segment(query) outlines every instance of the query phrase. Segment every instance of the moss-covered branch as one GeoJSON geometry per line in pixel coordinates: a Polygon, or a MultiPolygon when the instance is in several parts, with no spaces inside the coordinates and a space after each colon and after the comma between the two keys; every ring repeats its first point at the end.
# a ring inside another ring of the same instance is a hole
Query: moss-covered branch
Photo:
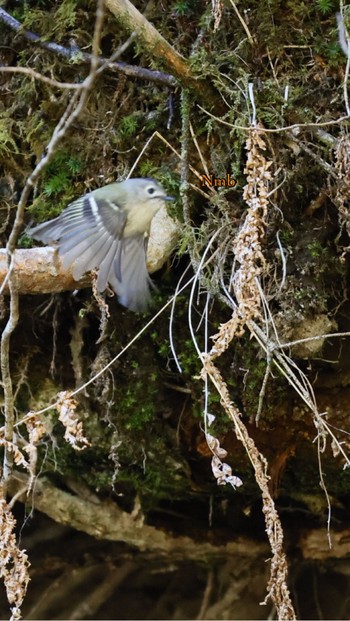
{"type": "Polygon", "coordinates": [[[213,107],[219,112],[222,107],[222,102],[217,92],[207,80],[199,79],[193,72],[188,61],[171,46],[168,42],[157,30],[135,7],[129,0],[106,0],[106,6],[111,11],[126,30],[130,32],[136,32],[140,43],[156,62],[161,64],[164,68],[177,78],[182,85],[190,89],[200,100],[213,107]]]}

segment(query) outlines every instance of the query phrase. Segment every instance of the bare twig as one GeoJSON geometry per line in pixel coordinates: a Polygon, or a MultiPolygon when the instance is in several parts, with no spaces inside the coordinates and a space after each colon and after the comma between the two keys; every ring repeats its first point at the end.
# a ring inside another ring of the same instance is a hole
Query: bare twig
{"type": "Polygon", "coordinates": [[[236,3],[232,0],[230,0],[230,2],[235,11],[236,14],[247,36],[247,38],[251,46],[254,46],[254,41],[252,36],[247,25],[237,8],[236,3]]]}
{"type": "Polygon", "coordinates": [[[294,142],[308,155],[319,164],[320,167],[324,169],[327,174],[331,175],[334,179],[338,179],[338,175],[334,167],[322,158],[304,143],[304,142],[288,131],[287,136],[294,142]]]}
{"type": "Polygon", "coordinates": [[[13,276],[9,281],[11,294],[10,305],[10,314],[1,338],[1,363],[2,385],[4,393],[4,407],[5,429],[5,445],[2,478],[5,482],[11,474],[13,463],[13,452],[10,447],[13,440],[13,433],[15,418],[15,414],[13,390],[9,364],[10,354],[10,337],[17,324],[19,316],[19,297],[16,288],[15,278],[13,276]]]}
{"type": "Polygon", "coordinates": [[[181,104],[182,127],[181,142],[181,180],[180,193],[182,201],[184,223],[187,227],[192,239],[189,245],[189,253],[194,271],[198,270],[198,258],[195,257],[195,237],[194,230],[191,224],[189,192],[189,157],[190,135],[190,96],[187,89],[182,89],[181,104]]]}
{"type": "Polygon", "coordinates": [[[204,173],[209,177],[210,177],[210,173],[206,162],[204,158],[194,131],[192,124],[190,122],[189,127],[192,139],[194,143],[201,161],[201,163],[203,167],[204,173]]]}
{"type": "MultiPolygon", "coordinates": [[[[145,144],[136,159],[128,174],[128,178],[131,176],[141,158],[155,137],[159,138],[181,161],[182,157],[176,149],[164,138],[160,132],[155,131],[150,137],[145,144]]],[[[190,184],[191,187],[205,198],[208,199],[210,198],[203,190],[194,184],[190,184]]],[[[189,164],[188,166],[190,171],[202,182],[202,176],[194,167],[189,164]]],[[[215,193],[214,187],[209,189],[214,193],[215,193]]]]}
{"type": "MultiPolygon", "coordinates": [[[[74,90],[82,89],[83,83],[71,83],[61,82],[45,76],[31,68],[26,67],[22,67],[0,66],[0,71],[4,73],[21,73],[35,79],[39,80],[56,88],[74,90]]],[[[100,73],[111,67],[113,67],[114,59],[118,58],[129,46],[131,42],[135,39],[135,33],[133,33],[124,44],[122,44],[110,58],[105,60],[103,63],[99,57],[99,67],[96,73],[100,73]]],[[[87,55],[90,61],[91,61],[91,55],[87,55]]]]}
{"type": "Polygon", "coordinates": [[[51,78],[49,78],[30,68],[25,67],[0,66],[0,70],[3,74],[4,72],[11,73],[19,73],[27,75],[33,79],[37,79],[52,86],[56,88],[74,90],[78,90],[82,88],[82,84],[61,82],[55,80],[51,78]]]}
{"type": "MultiPolygon", "coordinates": [[[[253,128],[260,133],[280,133],[296,129],[307,128],[316,128],[325,127],[333,125],[339,125],[349,120],[350,115],[346,115],[332,120],[316,123],[298,123],[291,125],[283,127],[269,129],[264,127],[259,127],[253,128]]],[[[211,118],[224,125],[233,129],[235,129],[250,132],[251,130],[251,126],[247,126],[237,125],[229,122],[213,114],[198,104],[197,104],[199,109],[206,114],[211,118]]]]}
{"type": "Polygon", "coordinates": [[[188,190],[188,175],[189,169],[188,165],[189,161],[189,153],[190,120],[190,99],[188,91],[186,89],[182,89],[181,105],[182,117],[181,153],[181,185],[180,189],[183,207],[184,220],[186,224],[190,225],[189,203],[188,190]]]}
{"type": "Polygon", "coordinates": [[[212,594],[214,585],[214,573],[212,569],[209,569],[208,573],[206,586],[203,595],[203,597],[200,609],[196,618],[196,621],[199,621],[205,618],[212,594]]]}

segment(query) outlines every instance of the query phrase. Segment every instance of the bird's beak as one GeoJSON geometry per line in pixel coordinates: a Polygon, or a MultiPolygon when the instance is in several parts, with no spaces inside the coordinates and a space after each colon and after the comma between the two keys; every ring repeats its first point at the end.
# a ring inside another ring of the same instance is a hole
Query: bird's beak
{"type": "Polygon", "coordinates": [[[174,201],[175,199],[175,197],[169,196],[167,195],[162,198],[166,201],[174,201]]]}

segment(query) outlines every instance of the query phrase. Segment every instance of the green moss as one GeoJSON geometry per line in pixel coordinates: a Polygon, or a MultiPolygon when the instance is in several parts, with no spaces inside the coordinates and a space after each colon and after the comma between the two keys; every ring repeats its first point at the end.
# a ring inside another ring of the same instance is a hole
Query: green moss
{"type": "Polygon", "coordinates": [[[75,178],[83,169],[83,162],[79,157],[71,154],[65,150],[61,150],[56,153],[53,159],[44,171],[41,182],[41,193],[34,200],[28,211],[31,212],[38,221],[45,220],[53,216],[57,216],[61,211],[72,200],[76,194],[75,187],[75,178]],[[55,197],[55,201],[49,200],[55,197]]]}
{"type": "Polygon", "coordinates": [[[138,128],[139,122],[139,113],[134,113],[124,117],[119,121],[117,129],[120,139],[127,137],[128,138],[132,137],[136,132],[138,128]]]}
{"type": "Polygon", "coordinates": [[[32,2],[24,2],[22,8],[17,10],[17,16],[21,21],[25,28],[37,32],[42,33],[42,40],[48,40],[54,37],[59,39],[67,34],[76,24],[78,7],[76,0],[62,0],[52,11],[47,11],[47,2],[37,2],[38,7],[34,7],[32,2]]]}
{"type": "Polygon", "coordinates": [[[323,15],[325,15],[338,9],[338,3],[333,0],[316,0],[316,7],[320,12],[323,15]]]}
{"type": "Polygon", "coordinates": [[[109,493],[112,487],[113,471],[113,464],[108,458],[108,452],[101,443],[95,441],[92,447],[88,448],[83,451],[75,451],[62,437],[58,429],[54,434],[59,441],[60,451],[55,451],[51,445],[45,452],[44,468],[46,472],[50,472],[58,474],[64,477],[70,477],[74,480],[79,480],[83,482],[92,489],[104,493],[109,493]]]}
{"type": "Polygon", "coordinates": [[[50,17],[47,12],[44,11],[44,9],[38,8],[33,7],[31,3],[25,2],[23,4],[22,11],[20,15],[17,14],[21,19],[24,28],[31,30],[40,30],[41,25],[48,25],[50,21],[50,17]]]}
{"type": "Polygon", "coordinates": [[[0,155],[4,157],[10,153],[18,153],[18,148],[15,141],[13,137],[12,128],[12,121],[7,118],[2,118],[0,121],[0,155]]]}
{"type": "Polygon", "coordinates": [[[179,347],[179,354],[178,352],[179,361],[184,373],[189,376],[198,376],[202,367],[197,352],[191,339],[186,339],[179,347]]]}
{"type": "Polygon", "coordinates": [[[307,245],[307,248],[309,252],[311,257],[314,259],[319,258],[327,254],[327,249],[322,246],[320,242],[316,241],[307,245]]]}
{"type": "Polygon", "coordinates": [[[186,17],[193,14],[199,6],[198,0],[177,0],[172,6],[172,10],[176,16],[186,17]]]}
{"type": "Polygon", "coordinates": [[[67,30],[71,29],[76,25],[77,15],[77,4],[76,0],[64,0],[59,3],[57,8],[54,13],[55,31],[60,34],[66,34],[67,30]]]}
{"type": "Polygon", "coordinates": [[[125,429],[130,431],[134,430],[139,431],[148,427],[148,423],[154,418],[155,414],[154,405],[152,399],[149,401],[151,395],[148,389],[145,396],[144,386],[139,384],[129,389],[128,389],[126,394],[120,402],[120,408],[126,414],[125,429]]]}
{"type": "MultiPolygon", "coordinates": [[[[174,500],[185,498],[188,494],[190,487],[187,464],[183,457],[167,447],[166,444],[162,438],[154,438],[149,447],[144,447],[137,464],[134,458],[126,467],[121,466],[120,470],[116,479],[116,486],[124,483],[132,487],[141,499],[144,511],[147,511],[156,506],[163,499],[167,500],[170,498],[174,500]]],[[[121,457],[122,465],[124,459],[123,452],[121,450],[121,457]]]]}
{"type": "Polygon", "coordinates": [[[140,176],[143,177],[153,177],[154,173],[157,171],[157,167],[155,165],[151,160],[145,159],[140,162],[139,171],[140,169],[140,176]]]}

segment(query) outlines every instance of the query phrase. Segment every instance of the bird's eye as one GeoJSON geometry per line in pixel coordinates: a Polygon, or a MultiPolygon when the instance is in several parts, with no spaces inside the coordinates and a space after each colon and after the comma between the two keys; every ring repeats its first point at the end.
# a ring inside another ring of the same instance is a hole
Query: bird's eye
{"type": "Polygon", "coordinates": [[[155,193],[155,189],[154,187],[150,187],[147,189],[147,193],[151,195],[153,195],[155,193]]]}

